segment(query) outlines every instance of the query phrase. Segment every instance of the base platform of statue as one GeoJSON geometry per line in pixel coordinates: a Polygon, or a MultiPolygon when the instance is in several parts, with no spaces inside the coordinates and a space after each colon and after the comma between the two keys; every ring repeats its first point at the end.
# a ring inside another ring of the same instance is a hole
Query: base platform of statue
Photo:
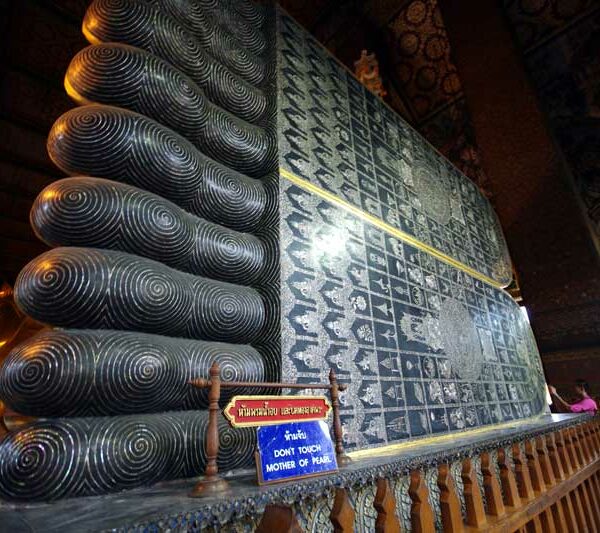
{"type": "MultiPolygon", "coordinates": [[[[207,527],[220,526],[220,531],[255,531],[268,504],[281,504],[291,507],[303,531],[325,531],[332,528],[330,517],[337,489],[346,488],[356,531],[374,531],[379,515],[374,502],[378,496],[378,480],[385,479],[395,501],[395,514],[404,531],[410,530],[416,500],[426,494],[432,513],[431,518],[443,529],[442,515],[445,508],[439,497],[450,486],[466,514],[472,504],[467,487],[469,478],[487,496],[490,474],[497,476],[501,487],[509,470],[522,483],[523,465],[530,467],[530,479],[535,478],[538,461],[542,466],[556,460],[572,445],[580,446],[570,465],[573,476],[586,465],[576,463],[577,455],[591,459],[587,467],[596,466],[598,453],[593,451],[599,441],[597,427],[597,419],[587,415],[550,414],[499,426],[428,438],[387,447],[354,452],[352,463],[335,474],[298,481],[258,487],[255,472],[247,471],[228,476],[231,491],[220,497],[197,499],[189,496],[196,481],[192,479],[163,483],[150,487],[105,496],[69,499],[52,503],[18,504],[0,503],[0,531],[95,531],[112,530],[135,531],[195,531],[207,527]]],[[[528,499],[522,496],[521,504],[525,505],[528,499]]],[[[564,467],[565,480],[568,468],[564,467]]]]}

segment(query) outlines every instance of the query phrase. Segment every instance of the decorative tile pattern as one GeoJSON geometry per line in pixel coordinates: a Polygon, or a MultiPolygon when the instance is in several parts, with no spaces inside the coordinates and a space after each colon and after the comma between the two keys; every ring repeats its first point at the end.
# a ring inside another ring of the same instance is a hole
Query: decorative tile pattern
{"type": "Polygon", "coordinates": [[[313,39],[286,15],[280,15],[278,33],[279,135],[280,163],[287,170],[447,255],[502,284],[509,284],[511,276],[510,263],[501,230],[491,207],[474,184],[463,176],[402,119],[367,90],[313,39]]]}
{"type": "Polygon", "coordinates": [[[331,199],[332,194],[488,276],[495,276],[508,266],[504,242],[490,207],[471,184],[396,116],[371,96],[287,16],[279,14],[279,136],[282,171],[280,186],[280,231],[283,376],[297,382],[325,381],[331,366],[349,389],[341,396],[344,437],[348,448],[374,447],[406,439],[531,416],[544,410],[543,377],[539,356],[528,325],[510,296],[367,222],[331,199]],[[303,179],[298,182],[285,178],[289,172],[303,179]]]}

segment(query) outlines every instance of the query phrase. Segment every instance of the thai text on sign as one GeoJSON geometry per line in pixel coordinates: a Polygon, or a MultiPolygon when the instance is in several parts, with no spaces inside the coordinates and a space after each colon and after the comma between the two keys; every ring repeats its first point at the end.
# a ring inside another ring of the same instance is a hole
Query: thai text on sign
{"type": "Polygon", "coordinates": [[[330,404],[324,396],[234,396],[223,411],[233,427],[263,426],[295,421],[314,421],[326,419],[331,409],[330,404]]]}

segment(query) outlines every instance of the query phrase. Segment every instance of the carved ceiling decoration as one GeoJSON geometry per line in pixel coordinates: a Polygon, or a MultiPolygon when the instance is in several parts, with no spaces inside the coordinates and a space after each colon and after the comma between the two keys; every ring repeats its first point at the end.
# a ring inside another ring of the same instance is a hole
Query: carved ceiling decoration
{"type": "Polygon", "coordinates": [[[543,44],[565,30],[566,26],[575,22],[583,15],[587,15],[589,11],[598,7],[598,1],[591,0],[504,0],[504,8],[512,24],[517,37],[523,49],[527,52],[543,44]]]}
{"type": "Polygon", "coordinates": [[[435,0],[416,0],[411,2],[387,25],[388,37],[397,77],[408,100],[408,104],[418,121],[425,119],[461,96],[462,92],[461,85],[456,69],[450,58],[450,49],[441,14],[435,0]]]}

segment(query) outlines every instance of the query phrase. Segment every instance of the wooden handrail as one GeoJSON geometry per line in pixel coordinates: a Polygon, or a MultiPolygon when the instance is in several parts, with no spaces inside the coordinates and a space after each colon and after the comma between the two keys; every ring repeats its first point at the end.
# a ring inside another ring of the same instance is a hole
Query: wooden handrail
{"type": "MultiPolygon", "coordinates": [[[[444,533],[466,532],[471,533],[488,531],[492,533],[530,531],[545,533],[583,533],[600,531],[600,459],[599,426],[595,419],[572,427],[512,444],[508,449],[503,447],[480,454],[481,484],[473,458],[463,458],[461,465],[462,492],[458,491],[452,472],[452,463],[443,462],[437,466],[437,485],[440,494],[436,497],[427,485],[433,474],[431,470],[416,469],[411,471],[408,492],[410,500],[410,530],[416,532],[432,532],[440,523],[444,533]],[[497,455],[497,471],[492,461],[494,451],[497,455]],[[465,517],[461,508],[464,501],[465,517]]],[[[407,516],[398,509],[406,501],[392,491],[390,481],[384,478],[378,478],[376,495],[373,502],[377,515],[373,527],[377,533],[400,533],[402,529],[401,516],[407,516]]],[[[357,510],[352,507],[351,488],[337,488],[330,519],[336,533],[354,532],[357,510]]],[[[284,525],[284,529],[258,529],[262,532],[299,531],[284,525]]],[[[267,512],[281,514],[281,510],[274,507],[267,512]]],[[[284,512],[285,524],[294,524],[284,512]]]]}

